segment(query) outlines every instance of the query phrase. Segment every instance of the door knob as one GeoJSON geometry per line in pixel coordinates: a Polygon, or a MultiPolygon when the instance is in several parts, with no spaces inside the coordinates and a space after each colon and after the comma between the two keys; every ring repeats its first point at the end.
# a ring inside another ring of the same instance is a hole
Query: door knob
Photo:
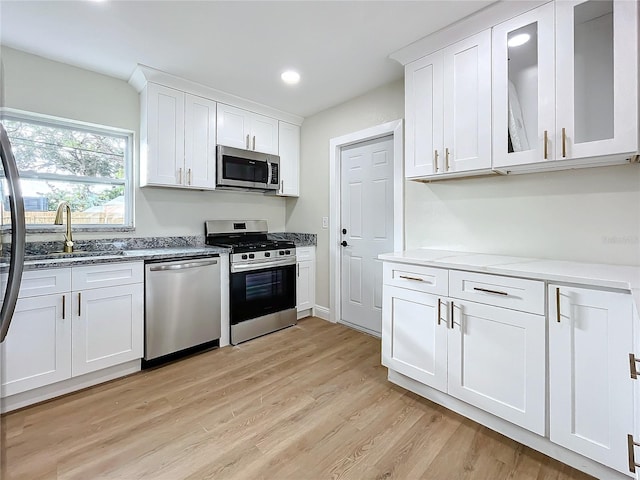
{"type": "Polygon", "coordinates": [[[346,241],[342,241],[341,244],[341,246],[345,247],[349,245],[348,244],[346,241]]]}
{"type": "Polygon", "coordinates": [[[344,227],[342,230],[342,234],[346,234],[347,232],[347,231],[344,227]]]}

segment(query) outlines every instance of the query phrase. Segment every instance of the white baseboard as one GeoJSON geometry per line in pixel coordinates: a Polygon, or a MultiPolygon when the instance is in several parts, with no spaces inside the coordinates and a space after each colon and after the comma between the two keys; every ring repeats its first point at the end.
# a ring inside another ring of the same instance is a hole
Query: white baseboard
{"type": "Polygon", "coordinates": [[[139,359],[84,375],[34,389],[3,398],[0,402],[0,412],[5,413],[37,403],[105,382],[137,372],[141,370],[141,360],[139,359]]]}
{"type": "Polygon", "coordinates": [[[297,320],[308,317],[313,315],[313,308],[309,308],[309,309],[302,310],[297,312],[297,320]]]}
{"type": "Polygon", "coordinates": [[[624,474],[612,469],[563,447],[553,443],[548,438],[543,437],[495,416],[442,392],[420,383],[393,370],[389,369],[388,374],[389,381],[462,415],[501,434],[557,460],[600,479],[614,480],[630,480],[630,474],[624,474]]]}
{"type": "Polygon", "coordinates": [[[330,321],[330,313],[329,308],[317,305],[313,308],[313,315],[317,317],[327,321],[330,321]]]}

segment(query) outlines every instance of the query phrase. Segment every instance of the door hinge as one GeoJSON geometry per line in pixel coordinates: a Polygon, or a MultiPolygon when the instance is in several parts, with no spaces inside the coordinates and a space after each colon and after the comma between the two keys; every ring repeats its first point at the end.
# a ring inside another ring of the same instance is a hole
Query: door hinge
{"type": "Polygon", "coordinates": [[[629,357],[630,371],[630,375],[632,379],[637,379],[640,374],[636,365],[636,364],[640,364],[640,359],[635,358],[634,354],[630,352],[629,357]]]}
{"type": "Polygon", "coordinates": [[[636,467],[640,467],[640,463],[637,463],[635,459],[634,447],[640,447],[640,443],[634,441],[633,435],[627,434],[628,452],[629,470],[632,474],[636,472],[636,467]]]}

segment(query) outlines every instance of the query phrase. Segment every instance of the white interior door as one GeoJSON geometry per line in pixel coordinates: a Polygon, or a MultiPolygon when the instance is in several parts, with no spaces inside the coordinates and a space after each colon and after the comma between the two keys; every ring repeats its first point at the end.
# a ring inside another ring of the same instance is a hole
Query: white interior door
{"type": "Polygon", "coordinates": [[[341,267],[341,290],[340,321],[379,335],[381,331],[382,305],[382,262],[377,258],[380,253],[393,251],[394,214],[393,209],[393,137],[389,136],[344,147],[341,152],[341,267]]]}

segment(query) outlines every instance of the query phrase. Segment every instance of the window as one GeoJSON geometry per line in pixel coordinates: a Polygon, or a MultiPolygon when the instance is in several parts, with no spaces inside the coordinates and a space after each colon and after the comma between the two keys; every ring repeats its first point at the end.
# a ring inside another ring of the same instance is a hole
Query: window
{"type": "MultiPolygon", "coordinates": [[[[133,136],[131,132],[112,128],[90,125],[51,117],[3,111],[2,122],[8,134],[21,178],[21,185],[24,198],[27,225],[32,228],[43,227],[53,225],[57,208],[61,201],[69,202],[73,214],[73,225],[98,228],[111,227],[132,227],[132,160],[133,136]]],[[[1,206],[4,224],[8,224],[9,216],[8,202],[5,197],[1,206]]]]}

